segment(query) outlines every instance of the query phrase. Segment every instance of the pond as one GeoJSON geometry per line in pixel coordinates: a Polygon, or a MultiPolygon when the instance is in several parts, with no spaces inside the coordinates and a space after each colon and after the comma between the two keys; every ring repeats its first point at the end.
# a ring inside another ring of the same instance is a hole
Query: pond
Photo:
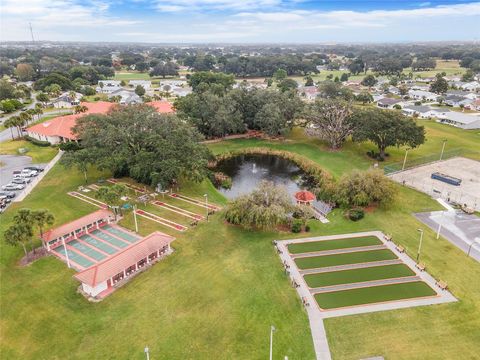
{"type": "Polygon", "coordinates": [[[267,180],[285,186],[288,192],[292,195],[301,189],[301,185],[304,172],[291,161],[274,155],[241,155],[219,162],[215,170],[222,172],[232,178],[232,185],[230,189],[226,189],[220,188],[219,191],[224,194],[227,198],[231,199],[252,192],[262,180],[267,180]]]}

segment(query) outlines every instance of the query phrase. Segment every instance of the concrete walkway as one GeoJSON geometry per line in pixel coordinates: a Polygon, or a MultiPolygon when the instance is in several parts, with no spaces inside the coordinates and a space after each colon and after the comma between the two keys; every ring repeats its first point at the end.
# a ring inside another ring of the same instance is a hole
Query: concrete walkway
{"type": "Polygon", "coordinates": [[[455,297],[447,290],[441,290],[436,284],[436,280],[425,271],[421,271],[415,267],[415,262],[404,253],[400,253],[393,242],[385,240],[385,235],[379,231],[371,231],[348,234],[343,234],[337,235],[277,241],[277,247],[281,260],[285,264],[293,283],[298,284],[297,291],[305,306],[309,319],[317,360],[330,360],[331,356],[325,330],[323,323],[323,319],[334,317],[366,313],[404,308],[410,307],[444,303],[457,301],[455,297]],[[400,258],[396,262],[400,260],[411,268],[415,273],[416,282],[420,280],[425,282],[436,292],[436,296],[394,301],[374,304],[370,304],[329,310],[324,310],[319,307],[315,301],[314,294],[309,288],[302,276],[305,272],[300,272],[293,259],[290,255],[287,248],[288,244],[359,237],[375,236],[383,242],[384,246],[396,254],[400,258]]]}

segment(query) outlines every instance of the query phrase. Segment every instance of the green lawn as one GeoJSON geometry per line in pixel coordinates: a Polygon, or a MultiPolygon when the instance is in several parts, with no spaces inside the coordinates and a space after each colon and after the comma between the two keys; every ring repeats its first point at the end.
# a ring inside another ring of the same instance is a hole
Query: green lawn
{"type": "Polygon", "coordinates": [[[53,159],[57,153],[58,149],[50,146],[44,147],[36,145],[28,141],[24,140],[8,140],[10,141],[3,142],[0,146],[0,155],[23,155],[32,157],[32,163],[46,163],[53,159]],[[19,153],[19,149],[26,149],[27,151],[23,153],[19,153]]]}
{"type": "Polygon", "coordinates": [[[296,265],[301,269],[320,268],[332,266],[361,263],[385,260],[397,259],[396,255],[391,251],[387,249],[383,249],[383,250],[367,251],[348,253],[333,255],[329,255],[313,257],[297,258],[295,261],[296,265]]]}
{"type": "MultiPolygon", "coordinates": [[[[268,357],[268,334],[270,325],[276,325],[274,358],[313,359],[314,355],[308,320],[296,291],[292,287],[271,244],[271,240],[292,238],[292,233],[267,233],[248,231],[224,223],[221,212],[191,231],[176,234],[175,253],[134,280],[101,303],[89,303],[76,293],[77,283],[71,276],[75,273],[54,257],[44,258],[23,269],[15,264],[22,255],[22,249],[7,246],[3,240],[3,234],[16,210],[22,207],[47,208],[55,214],[57,225],[94,211],[95,207],[65,194],[83,184],[83,174],[56,166],[21,204],[14,203],[1,217],[0,226],[0,320],[2,327],[0,345],[4,359],[58,359],[63,358],[86,359],[144,359],[143,348],[148,344],[154,359],[260,359],[268,357]]],[[[328,319],[324,322],[333,359],[357,359],[377,355],[390,359],[453,359],[460,353],[467,359],[476,359],[480,334],[480,265],[442,238],[436,240],[434,232],[416,220],[411,213],[441,209],[439,204],[424,194],[396,185],[398,193],[395,203],[387,209],[376,209],[359,222],[348,221],[341,210],[335,210],[329,215],[330,223],[310,222],[311,236],[330,235],[372,230],[379,230],[392,235],[395,242],[405,247],[412,255],[418,246],[417,227],[425,230],[421,258],[431,275],[446,282],[460,302],[328,319]]],[[[337,176],[356,168],[368,168],[373,162],[365,156],[365,147],[348,143],[343,151],[329,152],[321,141],[302,138],[300,131],[296,131],[286,142],[241,141],[216,144],[212,147],[216,153],[233,147],[256,146],[280,147],[309,157],[337,176]]],[[[189,183],[180,190],[186,194],[198,197],[207,192],[212,202],[224,204],[225,200],[207,181],[199,185],[189,183]]],[[[145,235],[160,228],[149,220],[139,220],[141,234],[145,235]]],[[[440,128],[440,133],[427,140],[438,142],[444,132],[454,142],[467,132],[451,133],[440,128]]],[[[133,230],[133,218],[128,214],[121,224],[133,230]]],[[[89,171],[91,180],[109,175],[89,171]]],[[[466,141],[467,146],[479,149],[480,144],[466,141]]]]}
{"type": "MultiPolygon", "coordinates": [[[[433,296],[437,293],[425,283],[420,281],[418,282],[379,286],[333,292],[317,294],[316,293],[315,298],[319,306],[323,309],[331,309],[357,305],[367,304],[420,297],[433,296]]],[[[435,353],[433,349],[431,353],[435,353]]]]}
{"type": "Polygon", "coordinates": [[[325,273],[311,274],[304,275],[304,279],[310,288],[328,286],[342,284],[355,283],[367,281],[393,278],[410,276],[414,276],[415,272],[406,265],[402,264],[396,264],[394,265],[382,266],[366,268],[338,271],[325,273]]]}
{"type": "Polygon", "coordinates": [[[288,245],[289,252],[293,254],[319,251],[339,249],[357,247],[375,245],[379,245],[383,243],[376,237],[372,236],[367,237],[341,239],[322,241],[308,242],[292,244],[288,245]]]}

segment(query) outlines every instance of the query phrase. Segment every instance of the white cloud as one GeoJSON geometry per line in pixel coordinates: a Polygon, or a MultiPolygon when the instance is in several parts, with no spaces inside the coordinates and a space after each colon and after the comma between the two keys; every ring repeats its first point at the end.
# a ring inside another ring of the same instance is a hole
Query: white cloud
{"type": "Polygon", "coordinates": [[[282,5],[282,0],[155,0],[156,7],[159,11],[170,12],[175,12],[184,11],[188,12],[193,11],[227,10],[233,10],[233,11],[254,9],[261,8],[274,7],[282,5]]]}

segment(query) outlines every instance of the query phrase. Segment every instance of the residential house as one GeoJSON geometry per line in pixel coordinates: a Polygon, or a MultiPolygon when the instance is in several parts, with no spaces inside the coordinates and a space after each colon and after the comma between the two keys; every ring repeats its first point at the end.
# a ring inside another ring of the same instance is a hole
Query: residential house
{"type": "Polygon", "coordinates": [[[135,88],[139,85],[143,87],[146,91],[150,90],[152,83],[151,85],[151,81],[147,80],[130,80],[128,84],[130,87],[135,88]]]}
{"type": "Polygon", "coordinates": [[[143,102],[140,96],[139,96],[132,90],[127,90],[122,88],[113,92],[108,95],[108,98],[111,99],[115,97],[120,97],[119,104],[123,105],[138,104],[143,102]]]}
{"type": "Polygon", "coordinates": [[[477,81],[474,81],[466,83],[460,87],[463,90],[471,92],[479,91],[480,89],[480,83],[477,81]]]}
{"type": "Polygon", "coordinates": [[[451,111],[453,112],[448,112],[445,116],[439,119],[438,122],[451,125],[459,128],[466,129],[480,129],[480,114],[468,114],[457,112],[451,111]]]}
{"type": "Polygon", "coordinates": [[[408,96],[413,99],[421,101],[425,101],[434,102],[438,100],[439,96],[439,95],[436,94],[428,91],[420,90],[409,90],[408,92],[408,96]]]}
{"type": "Polygon", "coordinates": [[[307,100],[312,101],[316,99],[319,93],[318,88],[315,86],[302,86],[304,87],[299,88],[299,94],[307,100]]]}
{"type": "Polygon", "coordinates": [[[96,88],[96,92],[98,93],[109,94],[122,88],[120,84],[121,82],[122,81],[108,80],[100,80],[97,87],[96,88]]]}
{"type": "Polygon", "coordinates": [[[457,95],[448,95],[448,93],[444,100],[444,103],[448,106],[456,107],[460,107],[461,103],[466,100],[463,96],[457,95]]]}
{"type": "Polygon", "coordinates": [[[395,106],[396,105],[402,106],[402,100],[400,99],[384,97],[384,98],[379,99],[377,102],[377,106],[381,108],[388,109],[393,109],[395,106]]]}
{"type": "Polygon", "coordinates": [[[429,106],[422,106],[408,105],[410,106],[406,106],[402,109],[402,113],[408,116],[412,116],[417,117],[424,119],[426,119],[432,117],[432,108],[429,106]]]}
{"type": "Polygon", "coordinates": [[[72,92],[65,92],[62,94],[57,98],[52,101],[51,104],[54,108],[71,108],[80,104],[80,99],[84,96],[80,93],[76,92],[70,93],[72,92]]]}

